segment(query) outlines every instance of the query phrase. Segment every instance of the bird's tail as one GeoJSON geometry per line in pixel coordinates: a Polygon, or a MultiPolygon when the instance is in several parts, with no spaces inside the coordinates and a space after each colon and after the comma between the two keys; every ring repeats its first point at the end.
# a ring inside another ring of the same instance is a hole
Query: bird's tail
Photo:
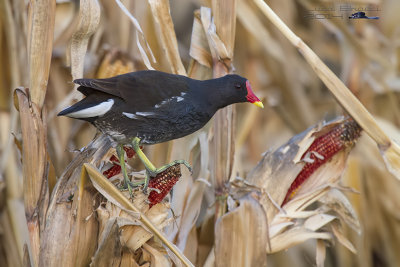
{"type": "Polygon", "coordinates": [[[57,116],[63,116],[90,121],[94,118],[102,116],[109,111],[114,104],[114,99],[110,98],[103,101],[94,101],[89,98],[91,97],[87,97],[82,100],[71,106],[66,108],[57,114],[57,116]]]}

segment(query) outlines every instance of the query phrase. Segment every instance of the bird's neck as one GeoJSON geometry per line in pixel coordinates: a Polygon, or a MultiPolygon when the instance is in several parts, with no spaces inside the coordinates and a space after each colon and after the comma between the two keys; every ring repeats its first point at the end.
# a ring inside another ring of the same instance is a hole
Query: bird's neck
{"type": "Polygon", "coordinates": [[[202,94],[205,96],[205,100],[210,108],[215,111],[228,105],[229,105],[229,100],[227,95],[226,94],[226,84],[224,80],[224,77],[212,80],[208,80],[202,81],[203,85],[201,88],[204,88],[205,94],[202,94]]]}

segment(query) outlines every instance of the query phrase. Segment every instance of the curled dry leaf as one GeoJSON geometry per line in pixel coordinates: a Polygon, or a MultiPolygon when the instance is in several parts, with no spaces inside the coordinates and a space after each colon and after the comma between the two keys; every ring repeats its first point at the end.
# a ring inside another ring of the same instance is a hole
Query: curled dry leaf
{"type": "Polygon", "coordinates": [[[75,31],[72,36],[70,47],[71,72],[73,80],[79,78],[83,78],[84,63],[84,59],[86,52],[89,39],[95,32],[98,26],[100,19],[100,6],[97,0],[81,0],[80,3],[78,19],[78,25],[75,31]]]}
{"type": "Polygon", "coordinates": [[[342,192],[339,189],[333,188],[324,195],[318,200],[323,203],[342,220],[355,231],[359,234],[361,234],[361,227],[356,213],[353,207],[350,202],[342,192]]]}
{"type": "Polygon", "coordinates": [[[227,49],[224,43],[217,34],[217,30],[211,15],[211,8],[201,7],[200,12],[201,16],[201,20],[204,30],[206,34],[211,53],[214,62],[220,60],[230,60],[231,58],[227,49]]]}
{"type": "Polygon", "coordinates": [[[298,244],[303,243],[309,239],[328,240],[332,239],[332,235],[328,233],[324,232],[316,232],[306,229],[302,227],[294,227],[287,230],[281,234],[271,238],[270,242],[272,247],[266,249],[268,253],[273,253],[287,249],[298,244]]]}
{"type": "MultiPolygon", "coordinates": [[[[79,12],[77,26],[72,36],[71,40],[69,44],[69,53],[67,54],[67,58],[71,67],[72,80],[78,79],[83,77],[85,55],[87,50],[88,43],[90,38],[95,32],[97,28],[100,21],[100,8],[99,4],[97,0],[81,0],[79,6],[79,12]]],[[[69,94],[64,100],[59,103],[55,109],[55,112],[51,114],[51,117],[55,115],[62,108],[70,104],[71,101],[75,100],[79,100],[82,96],[77,90],[72,90],[69,94]]]]}
{"type": "Polygon", "coordinates": [[[191,57],[197,61],[201,64],[209,68],[213,67],[212,66],[212,59],[210,51],[208,46],[207,39],[201,20],[200,16],[200,12],[197,10],[195,13],[192,32],[191,39],[191,44],[189,53],[191,57]]]}
{"type": "Polygon", "coordinates": [[[148,56],[147,53],[151,55],[150,56],[153,62],[156,62],[154,55],[145,37],[142,29],[138,21],[129,11],[122,3],[120,0],[114,0],[121,9],[129,18],[134,26],[136,30],[136,42],[144,63],[148,69],[153,70],[155,69],[152,67],[148,56]],[[142,42],[145,44],[144,49],[141,43],[142,42]]]}

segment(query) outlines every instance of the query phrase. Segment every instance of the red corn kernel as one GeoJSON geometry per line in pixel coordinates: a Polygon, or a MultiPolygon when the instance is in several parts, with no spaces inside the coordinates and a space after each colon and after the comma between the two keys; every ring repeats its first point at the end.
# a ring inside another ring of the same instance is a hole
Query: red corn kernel
{"type": "Polygon", "coordinates": [[[111,163],[112,162],[114,162],[118,163],[119,161],[119,159],[114,155],[113,154],[110,158],[111,163]]]}
{"type": "Polygon", "coordinates": [[[107,170],[103,172],[103,175],[107,177],[108,179],[120,173],[121,171],[121,166],[115,163],[112,164],[114,165],[107,170]]]}
{"type": "MultiPolygon", "coordinates": [[[[130,147],[126,146],[123,147],[123,148],[125,151],[128,158],[131,158],[136,155],[136,153],[134,149],[130,147]]],[[[141,147],[140,147],[141,149],[143,148],[141,147]]]]}

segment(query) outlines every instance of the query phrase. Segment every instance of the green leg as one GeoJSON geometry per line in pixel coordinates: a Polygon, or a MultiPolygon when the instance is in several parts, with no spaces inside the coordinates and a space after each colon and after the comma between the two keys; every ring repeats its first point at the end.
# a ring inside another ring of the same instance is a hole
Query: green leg
{"type": "Polygon", "coordinates": [[[123,145],[118,145],[116,150],[120,162],[121,170],[123,174],[124,178],[124,189],[128,189],[128,190],[131,196],[132,194],[132,188],[136,187],[143,184],[145,182],[140,182],[134,183],[130,182],[128,177],[126,168],[125,163],[125,152],[123,148],[123,145]]]}
{"type": "Polygon", "coordinates": [[[150,177],[154,177],[158,174],[164,171],[170,167],[177,164],[183,164],[188,168],[191,173],[192,169],[190,165],[187,161],[183,160],[176,160],[168,164],[163,166],[160,168],[156,168],[147,157],[140,148],[140,139],[137,137],[135,137],[132,142],[132,144],[133,148],[140,159],[145,166],[146,170],[146,174],[144,190],[146,191],[149,180],[150,177]]]}
{"type": "Polygon", "coordinates": [[[150,161],[140,148],[139,143],[140,145],[140,139],[137,137],[135,137],[132,142],[132,144],[133,148],[137,155],[145,166],[146,170],[147,170],[150,172],[155,172],[157,169],[150,161]]]}
{"type": "Polygon", "coordinates": [[[119,144],[116,149],[118,157],[120,162],[121,170],[123,174],[124,178],[124,187],[127,188],[128,188],[130,194],[132,195],[132,190],[129,179],[128,178],[127,172],[125,164],[125,152],[123,148],[123,145],[119,144]]]}

